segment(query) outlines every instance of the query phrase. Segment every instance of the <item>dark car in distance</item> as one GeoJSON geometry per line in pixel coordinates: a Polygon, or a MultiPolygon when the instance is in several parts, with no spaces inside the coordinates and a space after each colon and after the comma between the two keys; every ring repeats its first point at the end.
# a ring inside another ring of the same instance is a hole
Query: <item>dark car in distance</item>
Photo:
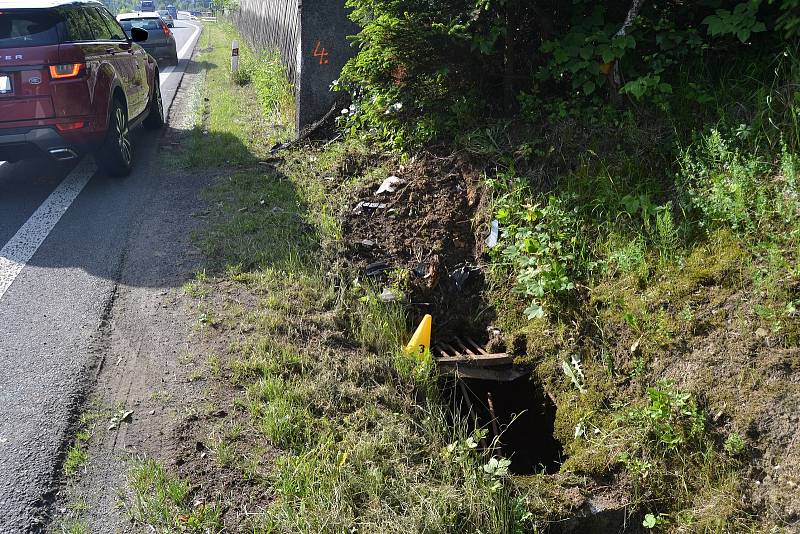
{"type": "Polygon", "coordinates": [[[178,64],[177,44],[173,33],[158,13],[126,13],[118,15],[117,19],[126,33],[129,37],[133,28],[139,28],[147,31],[149,35],[148,40],[141,44],[143,48],[161,64],[174,65],[178,64]]]}
{"type": "Polygon", "coordinates": [[[168,28],[174,28],[174,23],[175,25],[174,19],[170,13],[166,10],[159,10],[158,13],[160,17],[164,22],[168,28]]]}
{"type": "Polygon", "coordinates": [[[138,43],[147,41],[148,33],[143,30],[133,31],[129,37],[101,2],[93,0],[0,0],[0,160],[12,161],[48,155],[58,160],[74,159],[84,152],[93,151],[99,164],[113,175],[127,175],[133,166],[133,147],[129,130],[141,123],[150,128],[160,128],[165,124],[157,63],[138,43]]]}

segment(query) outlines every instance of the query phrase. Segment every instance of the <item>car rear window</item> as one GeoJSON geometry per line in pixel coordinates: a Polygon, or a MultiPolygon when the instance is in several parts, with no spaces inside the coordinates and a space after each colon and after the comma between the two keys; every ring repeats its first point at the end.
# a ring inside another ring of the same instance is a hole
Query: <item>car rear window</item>
{"type": "Polygon", "coordinates": [[[124,19],[119,21],[126,33],[130,33],[132,27],[135,27],[150,31],[151,30],[161,30],[162,28],[160,18],[141,18],[137,19],[124,19]]]}
{"type": "Polygon", "coordinates": [[[42,10],[23,9],[0,10],[0,48],[9,48],[38,46],[58,44],[59,40],[57,26],[59,19],[54,13],[42,10]]]}

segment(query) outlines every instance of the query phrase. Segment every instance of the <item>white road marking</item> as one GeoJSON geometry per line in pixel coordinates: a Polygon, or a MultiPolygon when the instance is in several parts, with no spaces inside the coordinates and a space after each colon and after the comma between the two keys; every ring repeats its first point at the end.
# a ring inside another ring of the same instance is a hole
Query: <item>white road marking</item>
{"type": "MultiPolygon", "coordinates": [[[[96,167],[92,158],[84,158],[79,164],[58,186],[8,242],[0,250],[0,300],[36,252],[55,226],[96,172],[96,167]]],[[[179,51],[179,59],[183,59],[194,45],[201,30],[200,26],[185,22],[196,29],[191,37],[179,51]]],[[[159,75],[162,86],[168,77],[176,72],[177,66],[170,66],[159,75]]],[[[0,160],[0,167],[7,163],[0,160]]]]}
{"type": "Polygon", "coordinates": [[[185,58],[186,54],[190,47],[194,46],[194,43],[201,30],[201,27],[197,25],[184,21],[187,24],[195,28],[195,30],[191,37],[184,45],[179,52],[178,55],[181,58],[185,58]]]}
{"type": "Polygon", "coordinates": [[[96,167],[92,158],[85,158],[59,185],[6,244],[0,251],[0,300],[64,214],[95,173],[96,167]]]}

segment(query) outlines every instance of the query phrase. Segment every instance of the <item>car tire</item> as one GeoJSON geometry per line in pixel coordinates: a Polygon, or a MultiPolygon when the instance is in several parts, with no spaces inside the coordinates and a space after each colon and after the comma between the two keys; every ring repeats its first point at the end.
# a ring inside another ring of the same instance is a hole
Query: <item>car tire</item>
{"type": "Polygon", "coordinates": [[[165,118],[162,98],[159,79],[159,73],[156,69],[154,77],[155,84],[152,93],[148,109],[148,114],[143,123],[144,127],[148,129],[155,130],[162,128],[165,123],[165,118]]]}
{"type": "Polygon", "coordinates": [[[95,157],[98,163],[109,175],[118,177],[127,176],[131,172],[133,165],[133,146],[131,138],[126,106],[116,97],[113,101],[105,140],[97,151],[95,157]]]}

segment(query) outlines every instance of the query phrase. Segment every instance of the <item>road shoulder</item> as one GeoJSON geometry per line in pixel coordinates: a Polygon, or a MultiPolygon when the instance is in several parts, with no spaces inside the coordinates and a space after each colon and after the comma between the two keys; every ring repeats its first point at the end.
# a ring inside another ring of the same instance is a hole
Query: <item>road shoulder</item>
{"type": "Polygon", "coordinates": [[[203,385],[196,370],[200,366],[186,343],[192,334],[193,326],[180,289],[185,282],[193,278],[200,261],[199,251],[191,244],[191,232],[197,227],[204,203],[199,194],[209,184],[209,178],[183,172],[169,166],[169,154],[194,125],[197,86],[203,75],[200,65],[191,61],[174,101],[170,121],[158,146],[149,154],[139,153],[143,171],[159,177],[135,229],[128,238],[120,275],[94,348],[101,356],[94,388],[73,433],[75,437],[66,453],[64,471],[51,528],[57,531],[78,532],[126,532],[133,528],[120,499],[127,487],[127,474],[131,459],[167,455],[182,421],[192,416],[204,397],[203,385]]]}

